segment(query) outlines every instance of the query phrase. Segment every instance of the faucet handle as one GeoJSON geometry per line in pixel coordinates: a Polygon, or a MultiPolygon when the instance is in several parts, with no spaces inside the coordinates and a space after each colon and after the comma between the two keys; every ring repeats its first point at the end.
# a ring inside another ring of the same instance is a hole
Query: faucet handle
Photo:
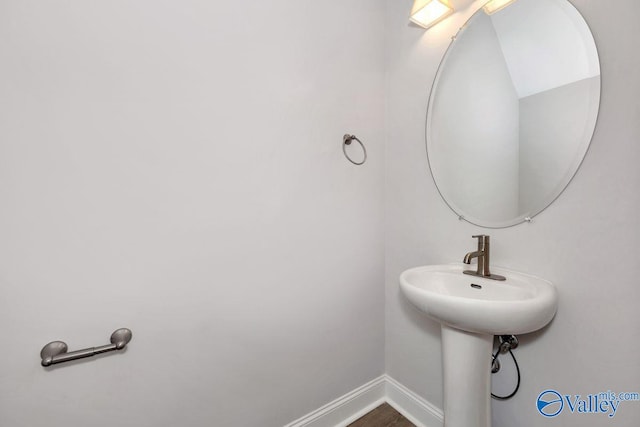
{"type": "Polygon", "coordinates": [[[487,249],[489,245],[490,237],[489,235],[481,234],[479,235],[475,235],[471,237],[473,238],[477,238],[478,240],[478,250],[483,250],[487,249]]]}

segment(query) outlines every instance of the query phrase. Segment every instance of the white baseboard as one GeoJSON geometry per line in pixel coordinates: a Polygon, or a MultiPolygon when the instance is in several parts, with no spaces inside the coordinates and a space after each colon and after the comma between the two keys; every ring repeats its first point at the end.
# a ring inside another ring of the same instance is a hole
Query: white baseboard
{"type": "Polygon", "coordinates": [[[443,427],[443,414],[441,410],[402,385],[387,375],[383,375],[354,390],[318,409],[288,424],[283,427],[344,427],[351,423],[381,404],[387,402],[410,421],[418,427],[443,427]]]}
{"type": "Polygon", "coordinates": [[[381,376],[314,411],[283,427],[343,427],[356,420],[376,407],[385,402],[385,376],[381,376]]]}
{"type": "Polygon", "coordinates": [[[386,382],[385,387],[385,392],[386,401],[406,418],[418,427],[443,427],[444,423],[444,416],[442,410],[416,394],[392,378],[385,375],[386,382]]]}

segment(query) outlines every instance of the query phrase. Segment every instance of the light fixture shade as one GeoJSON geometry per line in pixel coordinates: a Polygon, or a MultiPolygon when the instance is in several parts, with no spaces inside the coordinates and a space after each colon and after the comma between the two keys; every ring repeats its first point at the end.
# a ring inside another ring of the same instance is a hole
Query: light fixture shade
{"type": "Polygon", "coordinates": [[[410,20],[423,28],[427,29],[441,21],[450,15],[455,11],[448,0],[415,0],[411,11],[410,20]]]}
{"type": "Polygon", "coordinates": [[[499,11],[508,6],[516,0],[492,0],[490,1],[484,5],[483,10],[489,15],[493,14],[499,11]]]}

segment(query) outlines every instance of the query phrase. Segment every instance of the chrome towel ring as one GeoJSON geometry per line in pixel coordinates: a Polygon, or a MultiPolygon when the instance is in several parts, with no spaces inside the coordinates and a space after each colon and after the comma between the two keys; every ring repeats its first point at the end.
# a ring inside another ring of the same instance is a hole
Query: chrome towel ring
{"type": "Polygon", "coordinates": [[[343,137],[343,152],[346,158],[352,163],[356,165],[361,165],[365,163],[367,159],[367,152],[365,147],[363,143],[354,135],[345,134],[343,137]],[[350,158],[346,151],[346,146],[350,145],[353,140],[357,141],[360,145],[363,151],[364,156],[361,162],[357,162],[350,158]]]}

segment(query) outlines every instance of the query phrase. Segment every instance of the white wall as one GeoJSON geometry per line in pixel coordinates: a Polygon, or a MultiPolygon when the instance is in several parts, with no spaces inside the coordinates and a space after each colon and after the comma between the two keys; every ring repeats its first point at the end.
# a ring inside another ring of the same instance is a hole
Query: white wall
{"type": "MultiPolygon", "coordinates": [[[[615,9],[606,1],[574,0],[593,31],[602,62],[602,95],[599,121],[591,147],[581,168],[568,188],[551,207],[535,218],[533,223],[492,231],[492,263],[545,277],[557,284],[560,296],[558,314],[549,327],[539,333],[521,337],[521,346],[516,352],[523,374],[522,388],[514,399],[493,404],[495,427],[531,427],[554,426],[577,427],[610,425],[635,427],[640,419],[640,403],[624,403],[613,421],[596,415],[563,415],[554,420],[544,419],[535,409],[536,396],[546,388],[555,388],[566,393],[585,394],[603,391],[638,391],[640,387],[640,312],[637,307],[640,296],[640,258],[637,250],[640,240],[640,229],[638,225],[640,169],[640,128],[638,94],[640,90],[637,18],[640,14],[640,3],[634,0],[617,1],[615,9]]],[[[460,261],[465,253],[475,248],[471,235],[488,230],[459,221],[441,199],[427,169],[423,136],[428,92],[439,62],[453,34],[482,2],[455,1],[456,15],[426,32],[407,24],[406,12],[411,6],[411,0],[388,0],[388,39],[388,121],[386,181],[386,355],[387,373],[434,404],[442,406],[442,386],[439,325],[423,316],[401,296],[397,278],[404,269],[419,265],[460,261]]],[[[511,373],[494,385],[497,392],[506,392],[515,376],[511,373]]]]}
{"type": "Polygon", "coordinates": [[[383,373],[383,119],[384,2],[367,0],[308,2],[285,1],[64,1],[0,1],[0,289],[0,322],[4,344],[0,367],[0,425],[5,426],[192,426],[281,426],[383,373]],[[47,371],[40,366],[39,351],[48,340],[65,339],[71,350],[105,344],[117,327],[131,327],[134,337],[125,353],[69,364],[47,371]],[[359,169],[346,161],[341,150],[342,134],[355,132],[367,145],[370,160],[359,169]]]}

